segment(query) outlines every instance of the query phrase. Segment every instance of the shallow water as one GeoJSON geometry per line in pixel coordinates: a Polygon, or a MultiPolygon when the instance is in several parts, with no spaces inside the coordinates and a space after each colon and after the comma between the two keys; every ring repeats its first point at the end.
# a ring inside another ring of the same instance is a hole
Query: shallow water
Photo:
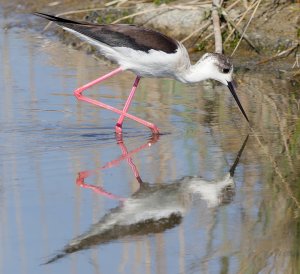
{"type": "MultiPolygon", "coordinates": [[[[114,66],[66,46],[43,35],[16,28],[6,30],[0,29],[0,86],[2,93],[0,104],[0,198],[1,228],[0,273],[254,273],[299,273],[300,232],[299,139],[300,128],[298,95],[285,80],[279,80],[265,72],[262,77],[237,70],[239,96],[255,129],[250,130],[226,87],[215,86],[208,82],[187,86],[172,80],[142,79],[130,113],[157,124],[163,133],[159,138],[151,137],[150,130],[125,119],[123,139],[116,139],[114,128],[117,115],[76,100],[72,95],[75,88],[112,70],[114,66]],[[228,174],[248,133],[249,135],[232,180],[228,174]]],[[[88,91],[91,96],[121,108],[134,80],[134,75],[125,72],[88,91]]],[[[2,18],[2,27],[8,19],[2,18]]]]}

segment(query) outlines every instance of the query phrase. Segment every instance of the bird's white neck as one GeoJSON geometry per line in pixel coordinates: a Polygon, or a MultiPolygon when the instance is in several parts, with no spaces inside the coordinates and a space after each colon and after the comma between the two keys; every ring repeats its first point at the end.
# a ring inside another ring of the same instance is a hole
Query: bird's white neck
{"type": "Polygon", "coordinates": [[[199,82],[206,79],[210,78],[210,74],[209,71],[203,62],[200,61],[195,64],[188,67],[188,68],[177,75],[177,80],[178,80],[184,83],[194,83],[199,82]]]}

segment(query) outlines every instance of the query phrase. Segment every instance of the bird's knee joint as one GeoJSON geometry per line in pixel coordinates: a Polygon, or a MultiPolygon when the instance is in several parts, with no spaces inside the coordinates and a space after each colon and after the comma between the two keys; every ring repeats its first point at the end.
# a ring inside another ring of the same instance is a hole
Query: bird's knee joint
{"type": "Polygon", "coordinates": [[[74,92],[74,96],[78,99],[80,99],[82,96],[82,92],[79,90],[75,90],[74,92]]]}

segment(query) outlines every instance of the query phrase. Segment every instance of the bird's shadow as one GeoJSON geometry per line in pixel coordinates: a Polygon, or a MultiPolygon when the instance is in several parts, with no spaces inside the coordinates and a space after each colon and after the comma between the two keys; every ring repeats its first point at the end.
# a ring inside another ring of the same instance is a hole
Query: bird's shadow
{"type": "Polygon", "coordinates": [[[119,201],[119,205],[109,211],[96,223],[91,226],[88,231],[72,239],[64,248],[43,264],[50,264],[72,253],[99,245],[126,238],[131,237],[164,232],[179,225],[186,214],[191,205],[191,196],[195,195],[200,199],[206,203],[208,207],[217,207],[231,202],[235,194],[235,184],[233,178],[235,170],[238,164],[248,140],[249,134],[245,139],[240,149],[237,154],[235,161],[229,169],[228,173],[219,180],[209,181],[197,176],[185,176],[177,180],[171,181],[166,184],[150,184],[143,181],[136,166],[132,160],[132,156],[146,148],[150,147],[159,141],[159,135],[153,135],[146,143],[130,151],[128,151],[121,135],[117,137],[117,143],[121,150],[122,154],[117,158],[94,170],[87,170],[79,172],[75,183],[80,187],[91,190],[100,195],[119,201]],[[105,169],[114,167],[120,164],[124,159],[128,163],[139,185],[139,189],[128,198],[122,197],[106,191],[103,187],[85,183],[85,179],[95,173],[105,169]]]}

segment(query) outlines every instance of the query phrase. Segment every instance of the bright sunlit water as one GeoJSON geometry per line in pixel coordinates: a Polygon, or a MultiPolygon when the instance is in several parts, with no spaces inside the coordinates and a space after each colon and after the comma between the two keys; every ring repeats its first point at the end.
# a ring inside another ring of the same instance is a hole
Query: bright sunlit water
{"type": "MultiPolygon", "coordinates": [[[[7,29],[0,28],[0,173],[0,243],[0,273],[170,273],[299,273],[300,230],[299,213],[300,202],[299,171],[299,110],[293,105],[298,99],[289,95],[282,97],[288,86],[284,81],[272,79],[266,74],[263,81],[255,75],[236,73],[239,84],[238,94],[254,127],[251,131],[226,87],[207,82],[189,86],[167,79],[142,79],[132,106],[130,113],[157,124],[163,134],[158,138],[152,137],[148,129],[125,119],[123,140],[116,140],[114,126],[118,116],[83,102],[78,102],[73,96],[74,89],[112,70],[115,66],[79,51],[74,50],[44,35],[23,29],[7,29]],[[235,171],[233,181],[227,176],[248,133],[250,135],[235,171]],[[54,258],[58,260],[44,264],[54,258]]],[[[131,72],[124,72],[85,93],[119,108],[123,106],[135,77],[131,72]]],[[[5,25],[6,19],[2,18],[1,25],[5,25]]]]}

